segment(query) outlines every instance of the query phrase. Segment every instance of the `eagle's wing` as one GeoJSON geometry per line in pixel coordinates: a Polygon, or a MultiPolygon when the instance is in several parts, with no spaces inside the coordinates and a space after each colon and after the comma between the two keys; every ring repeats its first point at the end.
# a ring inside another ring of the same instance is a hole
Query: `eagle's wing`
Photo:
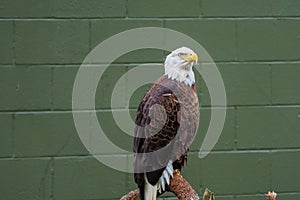
{"type": "MultiPolygon", "coordinates": [[[[147,153],[156,151],[169,144],[174,137],[175,137],[180,124],[180,105],[177,98],[169,88],[155,83],[146,94],[140,104],[138,109],[135,123],[136,123],[134,143],[133,149],[134,153],[147,153]],[[161,111],[165,109],[165,113],[161,111]]],[[[163,156],[157,156],[149,160],[148,161],[147,156],[135,159],[135,169],[143,166],[150,170],[146,173],[149,183],[154,184],[158,181],[169,161],[172,157],[172,153],[170,151],[169,157],[163,156]],[[155,168],[155,171],[151,171],[151,168],[155,168]]],[[[139,187],[143,185],[144,181],[144,173],[135,173],[135,181],[139,187]]]]}

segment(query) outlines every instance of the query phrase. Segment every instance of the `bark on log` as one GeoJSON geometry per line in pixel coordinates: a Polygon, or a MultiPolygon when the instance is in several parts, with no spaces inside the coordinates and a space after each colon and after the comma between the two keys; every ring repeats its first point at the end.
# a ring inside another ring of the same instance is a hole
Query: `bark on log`
{"type": "Polygon", "coordinates": [[[167,188],[167,191],[173,192],[177,197],[180,200],[199,200],[199,197],[197,193],[196,192],[186,180],[182,177],[178,171],[177,170],[174,174],[173,178],[171,179],[170,184],[167,188]]]}
{"type": "MultiPolygon", "coordinates": [[[[170,184],[166,189],[166,191],[172,192],[176,195],[179,200],[198,200],[200,199],[198,195],[194,189],[191,186],[180,174],[175,172],[174,177],[170,180],[170,184]]],[[[123,196],[120,200],[138,200],[140,195],[140,193],[138,189],[131,191],[127,194],[123,196]]],[[[203,195],[203,200],[215,200],[214,194],[210,190],[206,189],[203,195]]]]}
{"type": "Polygon", "coordinates": [[[123,196],[120,200],[138,200],[139,196],[140,196],[140,192],[139,189],[138,189],[131,191],[127,194],[123,196]]]}

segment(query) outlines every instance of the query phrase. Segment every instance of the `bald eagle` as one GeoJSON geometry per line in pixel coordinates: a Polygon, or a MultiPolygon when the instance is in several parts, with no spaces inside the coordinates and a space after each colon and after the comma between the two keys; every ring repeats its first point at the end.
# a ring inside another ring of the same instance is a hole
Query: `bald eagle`
{"type": "Polygon", "coordinates": [[[198,61],[198,56],[190,49],[186,47],[182,47],[173,51],[167,56],[164,64],[165,74],[158,79],[147,92],[140,103],[137,111],[135,123],[136,122],[133,149],[135,157],[134,164],[134,179],[140,190],[140,198],[143,200],[154,200],[167,189],[174,172],[180,172],[187,160],[187,156],[189,148],[197,130],[199,121],[199,105],[195,87],[195,77],[192,68],[194,64],[198,61]]]}

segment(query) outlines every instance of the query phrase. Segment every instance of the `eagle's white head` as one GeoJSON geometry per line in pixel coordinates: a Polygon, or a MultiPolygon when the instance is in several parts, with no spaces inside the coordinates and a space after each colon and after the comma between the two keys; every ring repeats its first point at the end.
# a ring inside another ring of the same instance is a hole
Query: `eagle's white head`
{"type": "Polygon", "coordinates": [[[192,70],[193,65],[198,61],[198,57],[196,53],[190,49],[186,47],[181,47],[171,52],[166,58],[164,65],[165,71],[165,75],[167,75],[170,79],[185,83],[187,85],[192,86],[195,82],[195,78],[194,74],[192,70]]]}

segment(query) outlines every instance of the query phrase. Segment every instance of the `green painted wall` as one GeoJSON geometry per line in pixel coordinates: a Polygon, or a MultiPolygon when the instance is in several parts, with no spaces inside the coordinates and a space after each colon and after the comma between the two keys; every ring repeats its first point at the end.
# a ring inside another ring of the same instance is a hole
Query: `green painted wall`
{"type": "MultiPolygon", "coordinates": [[[[150,1],[140,0],[46,0],[0,0],[0,6],[0,199],[82,199],[87,200],[118,199],[128,191],[136,187],[132,175],[108,168],[90,156],[77,135],[72,116],[72,89],[76,73],[85,56],[99,43],[110,36],[131,28],[147,26],[164,27],[180,31],[190,36],[203,45],[216,62],[223,77],[228,99],[228,111],[224,129],[220,139],[212,152],[204,159],[199,159],[197,155],[210,119],[210,98],[205,84],[198,74],[197,77],[202,117],[198,134],[191,148],[189,163],[183,174],[200,194],[206,186],[211,188],[217,196],[218,200],[227,199],[232,200],[265,199],[264,194],[269,190],[275,190],[279,195],[278,200],[300,200],[300,4],[300,0],[154,0],[150,1]]],[[[121,132],[112,119],[110,107],[110,94],[117,80],[137,63],[162,63],[167,52],[155,50],[144,50],[127,54],[116,60],[100,81],[96,99],[97,116],[104,129],[109,131],[109,138],[120,147],[130,150],[132,139],[121,132]]],[[[142,87],[131,96],[130,105],[133,112],[146,88],[142,87]]],[[[119,94],[120,100],[126,102],[126,82],[124,82],[124,92],[119,94]]]]}

